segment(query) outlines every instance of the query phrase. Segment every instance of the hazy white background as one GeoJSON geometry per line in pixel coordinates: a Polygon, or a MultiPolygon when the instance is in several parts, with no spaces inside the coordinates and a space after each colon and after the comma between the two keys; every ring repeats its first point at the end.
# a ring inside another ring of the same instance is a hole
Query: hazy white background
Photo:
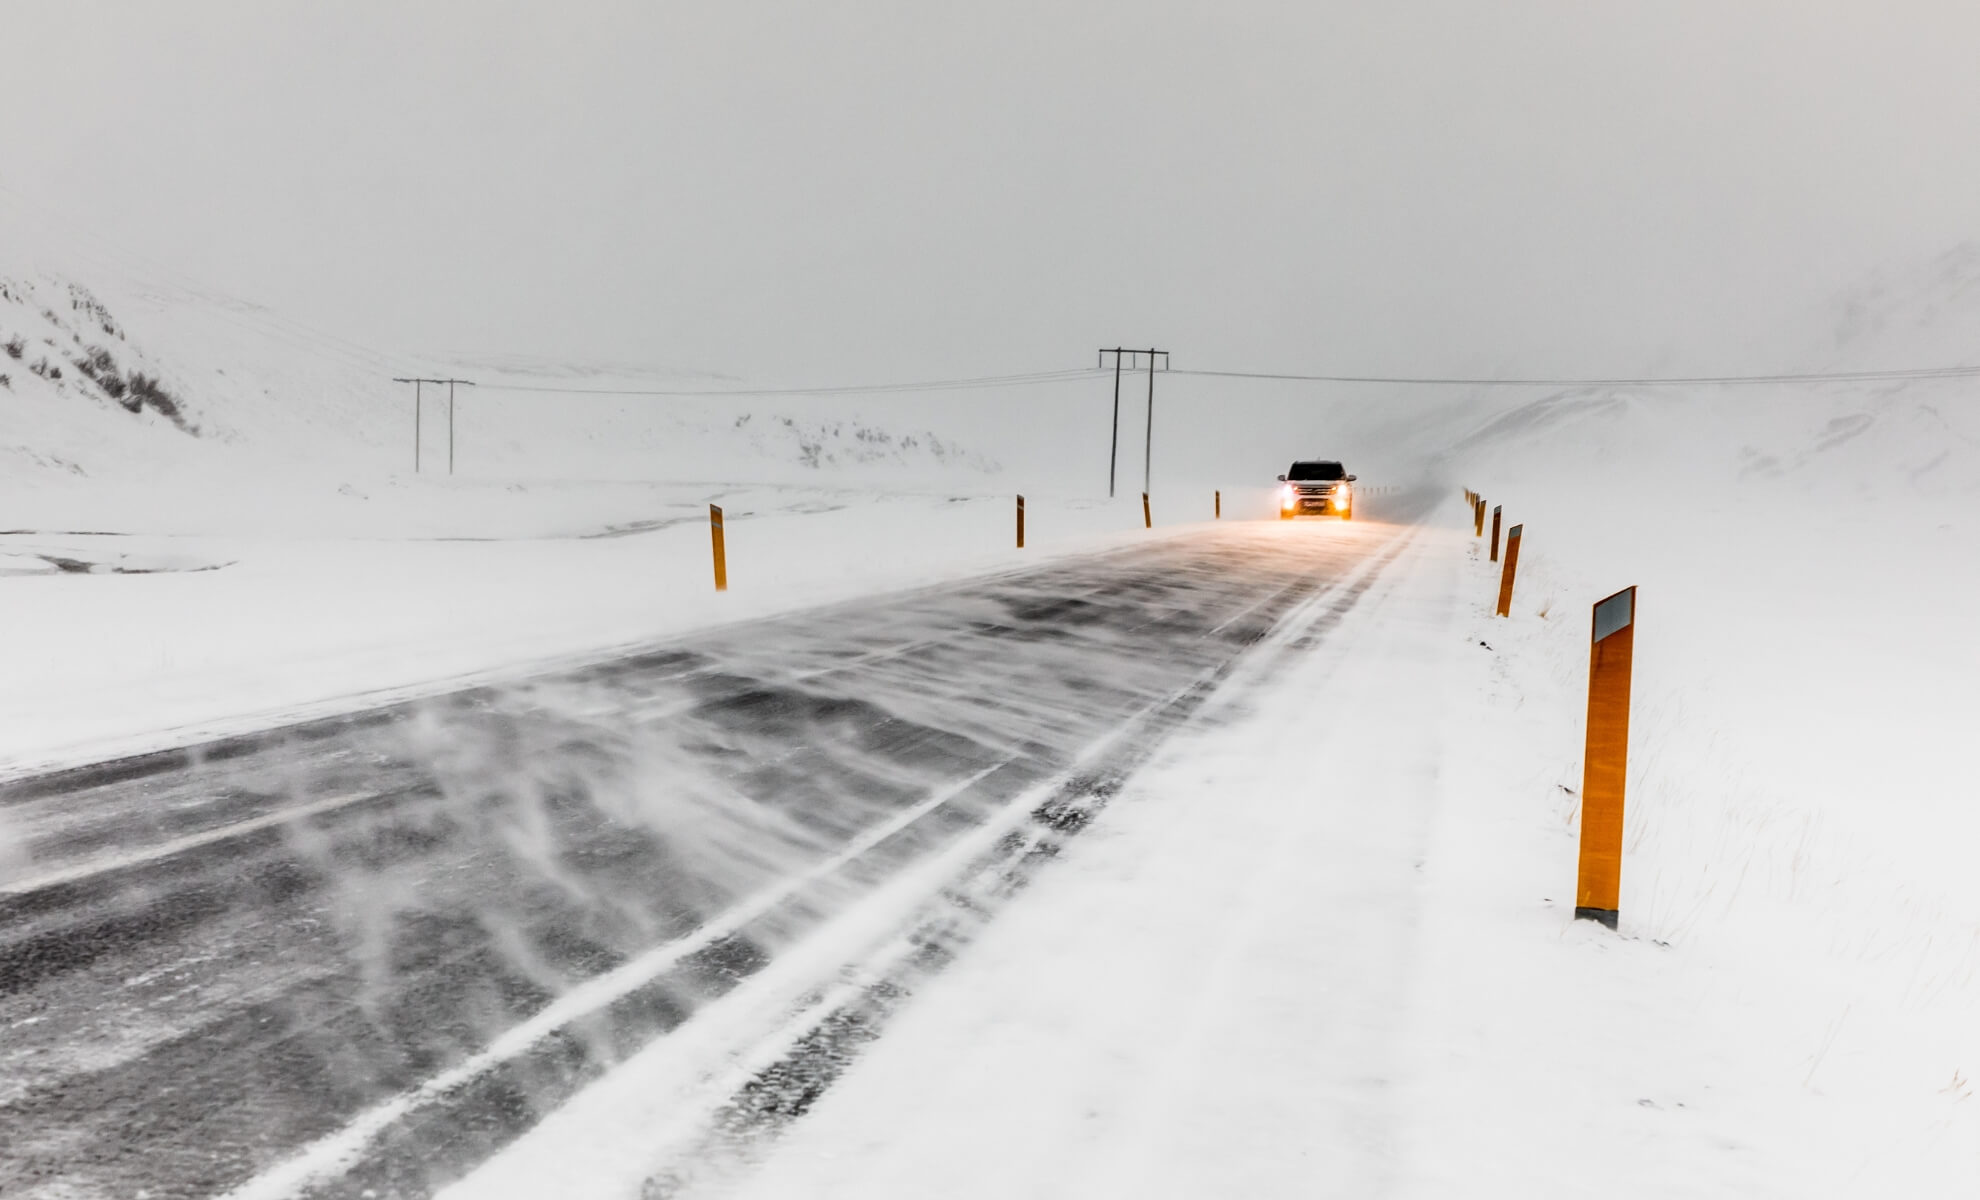
{"type": "Polygon", "coordinates": [[[1880,263],[1935,253],[1971,235],[1980,189],[1980,7],[1959,2],[1444,2],[1235,4],[616,3],[9,0],[0,51],[0,187],[169,267],[367,342],[432,352],[515,352],[680,366],[810,383],[1078,366],[1115,340],[1171,346],[1177,367],[1476,373],[1771,370],[1807,345],[1796,315],[1880,263]]]}

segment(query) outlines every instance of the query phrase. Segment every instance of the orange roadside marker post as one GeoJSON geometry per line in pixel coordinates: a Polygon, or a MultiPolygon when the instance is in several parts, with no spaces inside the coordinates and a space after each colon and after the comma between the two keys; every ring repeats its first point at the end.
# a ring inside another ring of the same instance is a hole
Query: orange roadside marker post
{"type": "Polygon", "coordinates": [[[1142,495],[1142,505],[1144,517],[1144,529],[1152,529],[1152,518],[1148,493],[1144,492],[1142,495]]]}
{"type": "Polygon", "coordinates": [[[1596,920],[1610,929],[1617,928],[1633,647],[1635,587],[1629,587],[1595,604],[1593,610],[1589,690],[1575,918],[1596,920]]]}
{"type": "Polygon", "coordinates": [[[713,558],[714,584],[718,592],[726,592],[728,585],[726,567],[724,524],[723,511],[718,505],[710,504],[710,524],[713,558]]]}
{"type": "Polygon", "coordinates": [[[1490,561],[1495,562],[1499,561],[1499,555],[1502,505],[1492,507],[1490,561]]]}
{"type": "Polygon", "coordinates": [[[1221,519],[1221,490],[1214,491],[1214,519],[1221,519]]]}
{"type": "Polygon", "coordinates": [[[1496,610],[1498,617],[1509,617],[1523,525],[1513,525],[1507,533],[1506,548],[1496,610]]]}
{"type": "Polygon", "coordinates": [[[1482,496],[1474,502],[1473,510],[1474,522],[1474,536],[1483,537],[1483,527],[1485,506],[1482,496]]]}
{"type": "Polygon", "coordinates": [[[1016,548],[1023,549],[1025,544],[1025,499],[1021,494],[1016,497],[1016,548]]]}

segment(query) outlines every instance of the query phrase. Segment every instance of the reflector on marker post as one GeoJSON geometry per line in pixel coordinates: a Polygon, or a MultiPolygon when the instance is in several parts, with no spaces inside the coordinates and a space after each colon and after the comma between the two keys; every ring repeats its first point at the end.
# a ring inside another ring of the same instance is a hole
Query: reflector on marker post
{"type": "Polygon", "coordinates": [[[1023,549],[1025,544],[1025,499],[1021,494],[1016,497],[1016,548],[1023,549]]]}
{"type": "Polygon", "coordinates": [[[1633,646],[1635,586],[1598,602],[1593,609],[1589,693],[1582,798],[1580,846],[1575,918],[1595,920],[1612,929],[1617,927],[1633,646]]]}
{"type": "Polygon", "coordinates": [[[1513,525],[1507,533],[1505,558],[1502,567],[1502,572],[1496,610],[1498,616],[1509,617],[1523,525],[1513,525]]]}
{"type": "Polygon", "coordinates": [[[725,539],[723,511],[718,505],[710,504],[710,521],[715,589],[719,592],[726,591],[728,584],[726,570],[725,539]]]}
{"type": "Polygon", "coordinates": [[[1495,562],[1499,561],[1499,555],[1502,506],[1494,505],[1492,509],[1490,556],[1490,561],[1495,562]]]}

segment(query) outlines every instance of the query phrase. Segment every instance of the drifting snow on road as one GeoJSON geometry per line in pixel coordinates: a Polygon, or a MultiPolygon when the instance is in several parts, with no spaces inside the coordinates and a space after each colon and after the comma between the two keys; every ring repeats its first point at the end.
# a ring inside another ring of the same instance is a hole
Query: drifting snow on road
{"type": "Polygon", "coordinates": [[[1015,801],[1094,766],[1128,769],[1168,727],[1154,718],[1207,691],[1249,645],[1396,536],[1394,527],[1271,524],[1178,537],[1158,545],[718,630],[680,644],[509,688],[490,688],[17,782],[0,792],[0,813],[29,856],[0,879],[0,1127],[0,1190],[11,1196],[263,1194],[425,1194],[462,1175],[610,1070],[762,971],[847,906],[980,829],[1015,801]]]}

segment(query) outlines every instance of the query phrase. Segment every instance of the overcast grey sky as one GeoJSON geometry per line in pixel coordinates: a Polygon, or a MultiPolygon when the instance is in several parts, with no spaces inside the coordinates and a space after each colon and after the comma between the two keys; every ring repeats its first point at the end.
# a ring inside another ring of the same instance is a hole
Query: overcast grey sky
{"type": "Polygon", "coordinates": [[[188,0],[12,0],[0,35],[0,184],[147,257],[315,324],[394,348],[595,357],[817,382],[1079,366],[1115,340],[1171,347],[1177,366],[1416,372],[1773,369],[1780,315],[1875,266],[1980,235],[1980,4],[1947,0],[1386,1],[1379,3],[720,3],[188,0]]]}

